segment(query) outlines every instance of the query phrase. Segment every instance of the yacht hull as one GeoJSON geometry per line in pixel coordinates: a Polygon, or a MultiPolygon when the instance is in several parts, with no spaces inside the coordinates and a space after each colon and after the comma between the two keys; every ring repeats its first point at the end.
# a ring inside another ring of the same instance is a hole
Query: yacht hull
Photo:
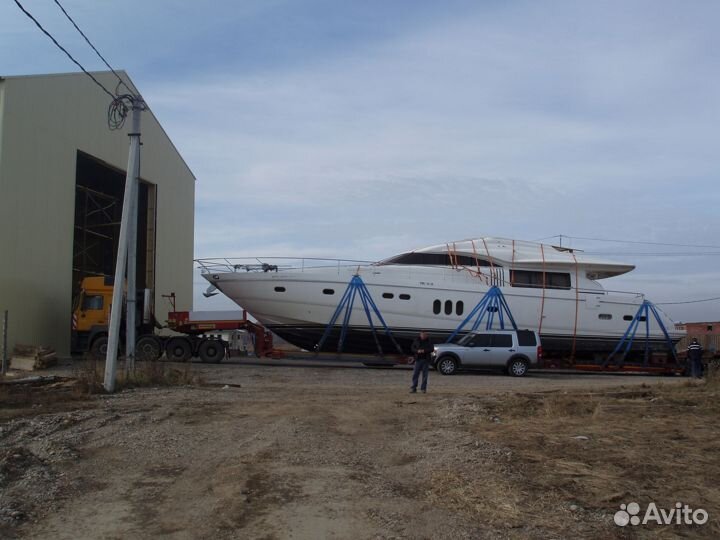
{"type": "MultiPolygon", "coordinates": [[[[492,285],[498,285],[503,293],[519,328],[539,331],[545,357],[586,359],[601,362],[617,346],[643,301],[642,294],[610,293],[600,288],[559,290],[515,287],[502,278],[489,283],[470,273],[451,268],[405,267],[392,265],[254,272],[205,273],[204,277],[268,328],[292,344],[309,351],[316,349],[355,274],[359,275],[403,354],[409,354],[411,343],[421,329],[426,330],[436,342],[444,342],[468,316],[492,285]]],[[[360,300],[356,298],[350,314],[342,353],[375,354],[379,352],[368,318],[360,300]]],[[[631,348],[630,357],[644,357],[646,342],[651,352],[668,352],[667,339],[657,321],[650,321],[647,341],[644,321],[640,324],[637,339],[631,348]]],[[[385,354],[397,354],[397,350],[377,316],[371,316],[381,350],[385,354]]],[[[322,352],[337,352],[344,310],[322,346],[322,352]]],[[[672,322],[666,319],[663,324],[670,332],[670,341],[677,342],[683,334],[673,331],[672,322]]],[[[496,314],[493,328],[499,328],[496,314]]],[[[467,330],[473,325],[471,320],[463,329],[467,330]]],[[[485,328],[485,319],[478,328],[485,328]]]]}

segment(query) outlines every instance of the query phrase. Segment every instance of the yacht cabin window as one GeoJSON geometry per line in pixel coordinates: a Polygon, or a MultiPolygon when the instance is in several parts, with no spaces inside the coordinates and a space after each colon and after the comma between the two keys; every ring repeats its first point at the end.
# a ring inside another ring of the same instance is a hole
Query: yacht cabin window
{"type": "Polygon", "coordinates": [[[395,256],[380,262],[380,265],[396,264],[401,265],[417,265],[440,266],[453,266],[457,265],[462,266],[501,267],[501,265],[493,263],[492,266],[489,261],[479,257],[464,255],[454,255],[452,256],[448,253],[426,253],[412,252],[395,256]]]}
{"type": "Polygon", "coordinates": [[[569,273],[535,271],[517,270],[511,270],[511,283],[513,287],[543,288],[543,274],[545,277],[544,287],[550,289],[571,289],[571,279],[569,273]]]}

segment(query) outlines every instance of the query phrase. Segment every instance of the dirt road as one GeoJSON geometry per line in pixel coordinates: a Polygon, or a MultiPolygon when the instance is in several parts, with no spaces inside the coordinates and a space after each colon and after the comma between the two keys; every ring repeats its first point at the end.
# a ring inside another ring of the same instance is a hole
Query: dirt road
{"type": "MultiPolygon", "coordinates": [[[[717,411],[697,407],[709,389],[686,385],[683,380],[658,377],[536,374],[520,380],[488,373],[443,377],[431,372],[430,393],[408,395],[409,370],[344,366],[270,365],[264,363],[198,366],[207,386],[136,389],[111,396],[7,409],[0,416],[0,535],[51,539],[102,538],[421,538],[624,537],[628,531],[613,524],[613,515],[624,501],[654,499],[670,507],[677,497],[709,510],[711,522],[691,530],[694,535],[716,537],[720,495],[717,471],[717,428],[705,420],[717,411]]],[[[636,536],[657,536],[657,529],[633,530],[636,536]]]]}

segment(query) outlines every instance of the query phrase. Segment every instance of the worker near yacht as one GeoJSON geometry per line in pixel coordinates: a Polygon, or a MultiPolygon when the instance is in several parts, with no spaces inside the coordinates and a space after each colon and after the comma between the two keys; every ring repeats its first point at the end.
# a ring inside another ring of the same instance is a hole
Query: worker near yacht
{"type": "Polygon", "coordinates": [[[411,349],[415,358],[412,379],[411,393],[416,393],[420,374],[422,372],[421,392],[426,394],[431,355],[434,349],[434,345],[429,338],[426,332],[422,330],[412,344],[411,349]]]}
{"type": "Polygon", "coordinates": [[[698,342],[697,338],[693,338],[691,343],[688,347],[687,353],[687,357],[690,364],[691,376],[697,378],[701,378],[703,373],[702,356],[703,352],[703,348],[698,342]]]}

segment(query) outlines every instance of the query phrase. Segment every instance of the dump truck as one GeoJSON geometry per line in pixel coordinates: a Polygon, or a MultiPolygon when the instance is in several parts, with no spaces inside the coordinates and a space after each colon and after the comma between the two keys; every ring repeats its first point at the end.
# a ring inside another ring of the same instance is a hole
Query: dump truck
{"type": "MultiPolygon", "coordinates": [[[[245,330],[253,338],[255,354],[260,357],[272,350],[272,334],[259,324],[249,320],[245,312],[239,317],[229,317],[226,312],[176,311],[174,292],[167,296],[173,309],[168,314],[164,325],[159,323],[154,314],[151,290],[145,289],[138,292],[137,302],[136,356],[138,360],[156,361],[164,355],[168,360],[185,362],[196,356],[204,362],[219,362],[227,356],[228,343],[222,336],[225,331],[245,330]],[[171,330],[170,334],[160,334],[156,332],[164,329],[171,330]]],[[[107,352],[110,312],[113,299],[113,277],[85,277],[81,283],[80,291],[74,303],[72,319],[72,352],[77,353],[87,353],[96,358],[104,358],[107,352]]],[[[125,316],[121,323],[121,346],[125,345],[125,316]]]]}

